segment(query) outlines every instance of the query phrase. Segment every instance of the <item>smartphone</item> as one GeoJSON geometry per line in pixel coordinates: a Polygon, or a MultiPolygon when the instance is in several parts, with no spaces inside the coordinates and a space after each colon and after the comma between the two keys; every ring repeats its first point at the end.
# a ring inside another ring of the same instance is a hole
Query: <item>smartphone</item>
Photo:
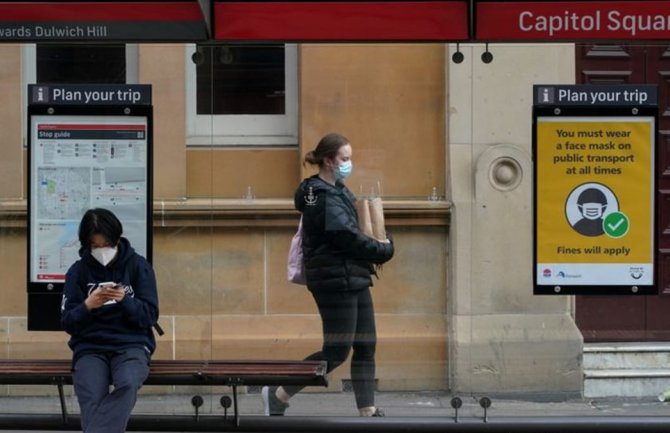
{"type": "Polygon", "coordinates": [[[103,288],[113,288],[117,286],[117,283],[113,282],[100,282],[102,283],[98,283],[98,287],[103,288]]]}

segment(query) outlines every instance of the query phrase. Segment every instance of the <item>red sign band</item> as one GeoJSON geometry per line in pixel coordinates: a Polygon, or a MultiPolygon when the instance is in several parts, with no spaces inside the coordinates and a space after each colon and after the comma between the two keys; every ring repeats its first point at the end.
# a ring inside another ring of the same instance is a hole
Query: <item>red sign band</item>
{"type": "Polygon", "coordinates": [[[216,40],[321,41],[463,41],[468,39],[468,5],[467,1],[399,2],[229,2],[216,2],[214,7],[216,40]]]}
{"type": "Polygon", "coordinates": [[[546,41],[563,40],[567,41],[582,40],[653,40],[670,38],[670,1],[614,1],[610,2],[590,1],[592,2],[513,2],[478,3],[476,9],[476,26],[475,39],[482,41],[546,41]]]}

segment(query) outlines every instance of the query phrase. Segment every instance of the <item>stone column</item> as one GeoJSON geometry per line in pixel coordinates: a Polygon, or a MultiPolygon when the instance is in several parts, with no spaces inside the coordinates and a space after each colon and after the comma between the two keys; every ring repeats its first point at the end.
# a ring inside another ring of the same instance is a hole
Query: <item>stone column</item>
{"type": "Polygon", "coordinates": [[[525,395],[579,395],[582,391],[582,337],[570,313],[570,299],[564,296],[534,296],[532,286],[532,242],[533,236],[532,207],[532,85],[544,83],[574,83],[574,49],[572,45],[498,45],[490,47],[495,59],[488,65],[480,60],[484,45],[460,46],[466,60],[460,64],[449,63],[449,187],[449,197],[453,204],[450,238],[449,325],[449,370],[451,390],[457,393],[525,395]]]}
{"type": "Polygon", "coordinates": [[[186,197],[186,145],[185,106],[186,92],[184,63],[186,58],[184,44],[159,45],[155,44],[142,44],[139,49],[139,84],[152,84],[153,118],[153,139],[154,199],[178,199],[186,197]]]}

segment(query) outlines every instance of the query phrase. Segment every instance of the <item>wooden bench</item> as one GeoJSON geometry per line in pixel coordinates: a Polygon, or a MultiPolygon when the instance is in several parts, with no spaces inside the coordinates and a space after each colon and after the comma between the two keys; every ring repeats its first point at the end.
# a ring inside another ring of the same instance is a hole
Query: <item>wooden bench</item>
{"type": "MultiPolygon", "coordinates": [[[[223,385],[232,387],[233,398],[232,402],[235,424],[239,426],[239,413],[237,405],[237,387],[242,385],[259,386],[295,385],[310,386],[327,386],[326,361],[233,360],[165,360],[155,359],[151,361],[150,372],[144,385],[223,385]]],[[[64,395],[63,386],[72,383],[71,360],[25,359],[27,360],[0,360],[0,384],[19,385],[57,385],[63,420],[66,424],[68,414],[64,395]]],[[[196,396],[192,400],[197,416],[202,400],[197,400],[196,396]]]]}

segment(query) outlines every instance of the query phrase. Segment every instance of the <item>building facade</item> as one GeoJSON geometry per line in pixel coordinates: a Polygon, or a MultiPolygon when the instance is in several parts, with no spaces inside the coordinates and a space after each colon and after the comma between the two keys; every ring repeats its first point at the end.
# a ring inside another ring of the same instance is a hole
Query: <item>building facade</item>
{"type": "MultiPolygon", "coordinates": [[[[154,259],[161,303],[161,323],[167,334],[159,338],[157,357],[171,359],[301,358],[320,345],[321,331],[318,315],[306,288],[286,282],[286,254],[299,217],[292,204],[293,191],[302,178],[312,174],[301,159],[326,132],[339,131],[353,142],[355,171],[347,185],[360,196],[380,195],[384,201],[388,229],[394,234],[397,254],[383,269],[373,289],[378,324],[378,386],[380,390],[449,390],[457,392],[580,394],[582,387],[582,337],[574,321],[572,297],[538,297],[532,295],[531,128],[532,85],[539,83],[575,83],[574,44],[541,44],[496,45],[492,64],[481,62],[483,44],[307,44],[287,45],[284,50],[284,131],[256,134],[269,119],[243,115],[198,114],[197,104],[213,105],[217,76],[207,78],[212,88],[199,87],[196,51],[221,60],[222,55],[247,55],[263,48],[241,46],[224,53],[220,47],[185,44],[140,44],[124,48],[126,81],[152,85],[154,112],[154,259]],[[465,55],[462,64],[450,61],[457,49],[465,55]]],[[[26,330],[26,183],[25,90],[43,68],[58,67],[39,56],[40,45],[6,44],[0,46],[1,109],[0,256],[6,289],[0,292],[1,342],[7,358],[69,358],[65,333],[26,330]]],[[[347,385],[348,368],[340,368],[330,378],[336,390],[347,385]]]]}

